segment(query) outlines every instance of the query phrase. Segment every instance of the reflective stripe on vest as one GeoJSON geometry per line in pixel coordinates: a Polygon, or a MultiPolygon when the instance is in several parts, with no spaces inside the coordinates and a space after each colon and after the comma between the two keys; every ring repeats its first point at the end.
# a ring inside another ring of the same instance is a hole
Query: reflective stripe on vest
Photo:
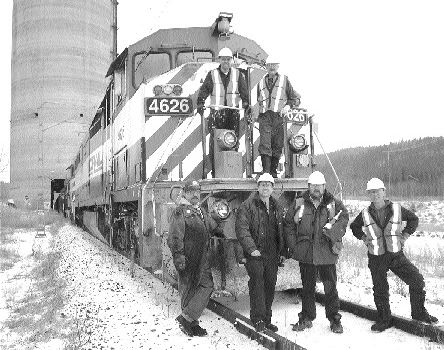
{"type": "MultiPolygon", "coordinates": [[[[299,207],[299,208],[295,213],[294,217],[294,221],[297,225],[299,223],[303,216],[305,207],[303,198],[297,198],[296,201],[296,208],[299,207]]],[[[328,217],[328,221],[330,222],[333,218],[335,214],[335,202],[333,201],[327,205],[328,217]]]]}
{"type": "Polygon", "coordinates": [[[385,254],[386,248],[388,252],[399,252],[402,248],[401,244],[402,218],[401,205],[398,203],[392,203],[393,214],[383,232],[381,229],[375,222],[371,215],[370,215],[367,207],[362,212],[364,224],[363,230],[368,239],[368,250],[370,254],[377,255],[385,254]],[[386,243],[386,247],[384,247],[384,239],[386,243]]]}
{"type": "MultiPolygon", "coordinates": [[[[226,106],[231,107],[238,107],[240,102],[240,95],[238,90],[239,72],[236,68],[230,68],[230,77],[226,92],[222,81],[220,77],[219,70],[215,69],[211,71],[213,84],[213,89],[212,93],[210,97],[210,105],[221,106],[225,105],[225,96],[227,101],[226,106]]],[[[214,109],[219,110],[219,107],[214,107],[214,109]]]]}
{"type": "Polygon", "coordinates": [[[268,110],[271,110],[275,112],[279,112],[286,104],[285,91],[284,91],[286,83],[287,77],[284,75],[279,75],[278,80],[274,86],[272,90],[271,97],[265,82],[269,75],[265,75],[258,84],[259,94],[258,102],[259,106],[259,112],[263,113],[268,110]]]}

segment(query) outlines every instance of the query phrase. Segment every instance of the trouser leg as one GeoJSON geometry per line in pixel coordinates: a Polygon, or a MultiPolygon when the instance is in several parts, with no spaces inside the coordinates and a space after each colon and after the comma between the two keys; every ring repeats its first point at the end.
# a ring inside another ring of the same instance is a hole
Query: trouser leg
{"type": "Polygon", "coordinates": [[[425,284],[424,279],[422,275],[418,269],[414,266],[404,254],[405,253],[401,252],[396,254],[392,261],[390,268],[399,278],[409,286],[410,299],[411,307],[411,313],[412,317],[423,315],[426,311],[424,306],[425,300],[425,284]]]}
{"type": "Polygon", "coordinates": [[[245,265],[249,278],[248,285],[249,289],[250,303],[250,320],[254,323],[265,319],[266,314],[265,295],[264,272],[264,263],[262,259],[253,258],[249,257],[245,265]]]}
{"type": "Polygon", "coordinates": [[[299,314],[299,318],[302,318],[310,320],[314,320],[316,317],[315,294],[316,278],[316,266],[312,264],[299,263],[301,277],[303,286],[301,300],[302,298],[302,310],[299,314]]]}
{"type": "Polygon", "coordinates": [[[284,143],[284,125],[282,117],[277,113],[273,116],[272,121],[272,129],[271,144],[272,156],[273,158],[277,158],[279,160],[282,153],[282,151],[284,143]]]}
{"type": "Polygon", "coordinates": [[[194,289],[190,290],[191,296],[190,296],[186,305],[182,305],[182,312],[190,318],[197,321],[208,304],[214,286],[212,277],[211,270],[208,263],[204,269],[203,269],[199,284],[194,289]]]}
{"type": "Polygon", "coordinates": [[[265,173],[270,173],[271,165],[270,156],[266,155],[261,155],[262,167],[263,168],[262,172],[265,173]]]}
{"type": "Polygon", "coordinates": [[[336,265],[332,264],[333,265],[321,265],[317,267],[320,273],[321,281],[323,282],[325,297],[325,309],[326,317],[331,321],[336,315],[340,317],[339,312],[340,305],[337,288],[337,282],[336,265]]]}
{"type": "Polygon", "coordinates": [[[272,118],[271,111],[267,111],[266,113],[260,114],[258,118],[259,124],[259,130],[260,136],[258,150],[260,155],[266,155],[271,157],[272,153],[271,145],[272,131],[272,118]]]}
{"type": "Polygon", "coordinates": [[[264,320],[267,324],[271,323],[272,313],[272,304],[274,299],[275,289],[277,278],[278,263],[278,259],[275,255],[271,258],[267,259],[264,265],[264,278],[265,300],[265,316],[264,320]]]}
{"type": "Polygon", "coordinates": [[[382,321],[390,319],[391,315],[389,300],[389,285],[387,279],[387,275],[389,258],[386,254],[379,256],[369,255],[369,263],[368,265],[371,273],[373,284],[374,300],[378,313],[378,317],[380,321],[382,321]]]}

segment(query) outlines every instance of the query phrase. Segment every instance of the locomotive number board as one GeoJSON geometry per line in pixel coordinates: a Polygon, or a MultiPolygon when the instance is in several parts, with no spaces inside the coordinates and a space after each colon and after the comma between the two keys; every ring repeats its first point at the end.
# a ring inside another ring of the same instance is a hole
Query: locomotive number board
{"type": "Polygon", "coordinates": [[[308,118],[307,113],[302,112],[297,110],[290,110],[286,115],[288,122],[292,122],[295,124],[299,125],[303,125],[307,124],[308,118]]]}
{"type": "Polygon", "coordinates": [[[146,116],[161,115],[180,116],[189,115],[193,113],[193,104],[191,98],[177,97],[150,97],[145,99],[144,104],[146,116]]]}

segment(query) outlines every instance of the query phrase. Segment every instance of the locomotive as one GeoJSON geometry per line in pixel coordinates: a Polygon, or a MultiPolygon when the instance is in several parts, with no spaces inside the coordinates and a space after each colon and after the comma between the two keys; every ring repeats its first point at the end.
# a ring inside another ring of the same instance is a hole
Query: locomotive
{"type": "MultiPolygon", "coordinates": [[[[166,242],[170,216],[175,206],[184,182],[189,179],[198,179],[201,186],[201,205],[223,222],[224,238],[214,238],[211,245],[216,288],[238,294],[248,291],[242,253],[234,231],[236,211],[240,204],[257,189],[256,177],[262,170],[258,151],[259,133],[255,121],[258,111],[256,92],[259,81],[266,74],[265,63],[267,54],[255,41],[234,33],[231,28],[232,13],[221,12],[210,27],[171,28],[159,30],[129,46],[112,62],[106,75],[109,79],[109,85],[89,129],[69,169],[70,175],[66,191],[70,205],[69,212],[71,217],[96,237],[128,257],[136,264],[151,271],[161,271],[164,278],[173,280],[177,277],[166,242]],[[239,138],[232,130],[214,129],[214,162],[215,176],[211,177],[212,159],[209,154],[209,101],[203,114],[197,113],[196,101],[199,89],[209,71],[217,67],[216,56],[222,47],[229,47],[233,53],[233,64],[244,76],[248,86],[251,111],[244,111],[239,105],[240,117],[239,138]]],[[[307,189],[307,179],[314,165],[314,122],[305,109],[294,109],[283,115],[285,144],[273,195],[287,208],[297,193],[307,189]]],[[[299,270],[295,261],[287,261],[278,274],[277,290],[300,286],[299,270]]]]}

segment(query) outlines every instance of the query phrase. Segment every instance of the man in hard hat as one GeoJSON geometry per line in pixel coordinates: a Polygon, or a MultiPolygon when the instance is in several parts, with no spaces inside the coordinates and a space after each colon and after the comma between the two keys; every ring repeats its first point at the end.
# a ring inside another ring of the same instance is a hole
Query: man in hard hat
{"type": "Polygon", "coordinates": [[[199,325],[198,319],[207,305],[214,286],[209,260],[209,243],[211,234],[223,235],[221,229],[211,216],[199,205],[200,199],[200,187],[199,182],[192,180],[186,182],[183,188],[183,195],[171,218],[167,243],[173,256],[173,261],[179,276],[179,291],[181,298],[181,305],[182,313],[176,318],[182,331],[189,336],[207,336],[207,331],[199,325]]]}
{"type": "Polygon", "coordinates": [[[354,236],[366,244],[368,251],[368,265],[372,276],[374,301],[377,309],[378,315],[376,323],[371,326],[371,330],[377,332],[384,331],[392,326],[392,320],[389,299],[389,286],[386,273],[390,270],[409,286],[411,310],[411,316],[415,320],[431,324],[438,321],[436,317],[430,315],[425,308],[425,283],[422,275],[403,253],[403,246],[408,237],[415,232],[418,225],[418,217],[413,213],[399,204],[386,199],[386,189],[383,182],[377,178],[373,178],[368,181],[366,190],[371,202],[370,206],[361,211],[350,226],[354,236]],[[401,225],[404,220],[407,226],[401,225]]]}
{"type": "Polygon", "coordinates": [[[280,112],[285,113],[291,108],[299,106],[300,102],[300,96],[293,88],[287,76],[278,73],[279,65],[279,60],[270,56],[266,62],[267,73],[260,81],[257,87],[257,99],[259,107],[259,114],[258,118],[260,135],[259,152],[261,157],[263,172],[267,172],[271,173],[273,177],[277,177],[277,169],[282,152],[284,137],[284,130],[283,119],[280,112]]]}
{"type": "Polygon", "coordinates": [[[234,130],[239,141],[239,127],[240,117],[239,110],[241,100],[242,106],[245,110],[249,108],[248,101],[248,92],[245,78],[239,70],[231,66],[233,56],[232,52],[229,48],[225,47],[219,51],[218,58],[220,63],[219,68],[209,71],[199,91],[197,102],[197,112],[202,115],[206,99],[210,96],[210,114],[208,118],[208,126],[210,133],[209,152],[212,163],[212,176],[215,177],[214,160],[214,129],[227,129],[234,130]]]}
{"type": "Polygon", "coordinates": [[[248,283],[250,299],[250,318],[257,331],[261,332],[266,328],[274,332],[278,330],[277,326],[271,323],[272,312],[271,308],[274,297],[278,266],[284,260],[284,243],[282,227],[283,208],[272,196],[274,184],[274,178],[268,173],[263,173],[257,180],[258,191],[250,196],[238,209],[235,226],[236,235],[246,258],[246,269],[250,278],[248,283]]]}
{"type": "Polygon", "coordinates": [[[300,271],[302,282],[302,309],[299,315],[299,319],[292,329],[296,331],[301,331],[312,327],[312,322],[316,317],[315,295],[316,281],[318,273],[324,286],[325,298],[325,314],[330,323],[330,330],[335,333],[344,333],[339,312],[340,307],[337,286],[336,265],[349,218],[348,212],[342,202],[326,190],[326,183],[324,175],[320,171],[315,171],[308,177],[308,190],[303,193],[301,197],[297,197],[288,210],[284,219],[284,233],[289,251],[289,256],[299,262],[300,271]]]}

